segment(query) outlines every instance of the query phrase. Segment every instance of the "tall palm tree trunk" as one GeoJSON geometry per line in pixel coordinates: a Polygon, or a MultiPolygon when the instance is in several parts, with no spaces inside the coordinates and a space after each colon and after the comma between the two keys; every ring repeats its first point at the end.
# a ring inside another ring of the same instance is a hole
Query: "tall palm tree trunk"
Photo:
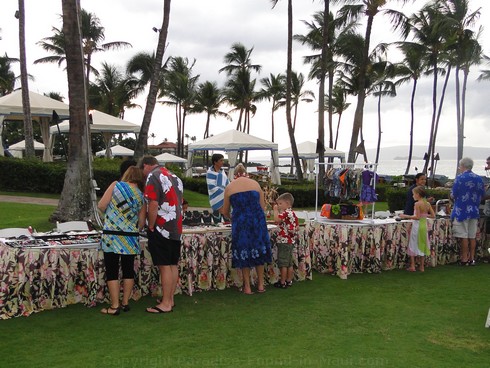
{"type": "Polygon", "coordinates": [[[432,168],[431,173],[431,183],[433,187],[434,185],[435,166],[434,163],[436,155],[436,143],[439,124],[446,92],[447,87],[449,79],[451,72],[451,65],[449,65],[448,69],[441,94],[438,109],[435,126],[434,133],[433,145],[432,150],[433,153],[431,157],[430,167],[432,168]]]}
{"type": "Polygon", "coordinates": [[[58,207],[52,215],[51,220],[67,221],[89,219],[93,213],[92,200],[91,195],[92,191],[91,180],[90,148],[87,108],[85,97],[85,84],[84,61],[80,31],[80,8],[78,0],[63,0],[62,4],[63,20],[63,32],[65,36],[68,89],[70,121],[69,138],[69,150],[66,175],[58,207]]]}
{"type": "Polygon", "coordinates": [[[382,99],[381,92],[380,95],[378,97],[377,111],[378,117],[378,137],[376,155],[375,161],[376,165],[379,161],[379,159],[381,140],[382,133],[381,124],[381,97],[382,99]]]}
{"type": "Polygon", "coordinates": [[[410,169],[413,153],[413,141],[414,119],[414,103],[417,85],[417,79],[414,79],[414,82],[411,97],[410,111],[411,111],[410,131],[409,152],[407,163],[407,166],[405,171],[405,175],[407,175],[410,169]]]}
{"type": "Polygon", "coordinates": [[[457,117],[456,115],[457,131],[457,160],[455,176],[458,175],[459,160],[462,158],[463,150],[463,145],[464,143],[462,138],[461,125],[461,107],[460,102],[461,104],[460,91],[460,67],[458,64],[456,67],[455,79],[456,107],[457,117]],[[460,155],[460,147],[461,149],[461,158],[460,155]]]}
{"type": "Polygon", "coordinates": [[[461,101],[461,116],[458,133],[458,145],[457,149],[458,153],[458,162],[463,157],[464,139],[465,114],[466,95],[468,75],[469,73],[469,68],[464,68],[463,71],[464,75],[463,80],[462,94],[461,101]]]}
{"type": "Polygon", "coordinates": [[[158,90],[158,84],[160,73],[168,32],[170,16],[170,10],[171,0],[164,0],[163,11],[164,12],[162,26],[159,33],[159,38],[155,57],[153,65],[153,69],[144,115],[140,132],[137,141],[134,156],[136,160],[142,157],[147,149],[148,134],[152,116],[155,107],[158,90]]]}
{"type": "Polygon", "coordinates": [[[21,77],[22,97],[25,143],[25,154],[27,158],[31,158],[35,157],[32,119],[31,115],[29,93],[26,56],[25,39],[25,15],[24,0],[18,0],[19,12],[19,43],[20,63],[21,77]]]}
{"type": "Polygon", "coordinates": [[[429,142],[427,155],[425,158],[425,162],[423,170],[424,173],[427,174],[428,166],[430,162],[430,158],[433,154],[434,137],[435,123],[436,114],[437,106],[437,79],[438,81],[437,72],[437,60],[433,65],[434,74],[433,79],[433,88],[432,101],[433,109],[431,123],[431,128],[429,138],[429,142]]]}
{"type": "Polygon", "coordinates": [[[363,116],[366,93],[365,87],[367,66],[369,52],[370,40],[374,16],[370,15],[368,17],[365,35],[365,42],[363,50],[363,60],[360,67],[359,74],[359,83],[358,81],[359,88],[356,108],[354,117],[353,128],[349,150],[348,158],[348,162],[355,162],[356,157],[355,152],[358,142],[359,134],[362,134],[363,116]]]}
{"type": "Polygon", "coordinates": [[[298,180],[303,180],[303,174],[296,144],[293,128],[291,114],[291,103],[292,81],[292,51],[293,29],[293,15],[292,0],[288,0],[288,27],[287,50],[287,59],[286,82],[286,119],[288,131],[292,152],[294,158],[298,180]]]}

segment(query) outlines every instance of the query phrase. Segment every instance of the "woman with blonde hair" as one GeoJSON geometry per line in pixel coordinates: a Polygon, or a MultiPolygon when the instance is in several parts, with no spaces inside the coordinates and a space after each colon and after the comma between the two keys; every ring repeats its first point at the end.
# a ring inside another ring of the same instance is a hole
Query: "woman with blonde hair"
{"type": "Polygon", "coordinates": [[[257,292],[261,293],[265,292],[264,279],[264,263],[271,263],[271,253],[270,240],[264,211],[266,206],[264,198],[264,194],[258,182],[248,177],[245,167],[241,164],[237,164],[235,171],[235,179],[225,188],[223,211],[224,216],[231,218],[232,230],[232,267],[241,269],[243,277],[243,286],[242,290],[244,294],[253,294],[250,283],[250,268],[255,268],[258,276],[257,292]]]}

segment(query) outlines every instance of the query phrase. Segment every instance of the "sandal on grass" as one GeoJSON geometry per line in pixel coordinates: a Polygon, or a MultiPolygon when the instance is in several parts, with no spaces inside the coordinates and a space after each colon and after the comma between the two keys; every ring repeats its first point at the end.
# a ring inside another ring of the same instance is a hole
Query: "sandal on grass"
{"type": "Polygon", "coordinates": [[[115,308],[111,307],[101,309],[101,313],[104,314],[108,315],[117,316],[120,314],[120,309],[119,307],[115,308]]]}

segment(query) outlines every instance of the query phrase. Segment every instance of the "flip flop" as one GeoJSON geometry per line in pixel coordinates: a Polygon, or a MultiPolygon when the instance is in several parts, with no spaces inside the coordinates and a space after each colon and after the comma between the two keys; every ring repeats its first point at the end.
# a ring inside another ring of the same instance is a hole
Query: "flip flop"
{"type": "Polygon", "coordinates": [[[108,315],[117,316],[120,314],[120,310],[119,306],[118,308],[107,307],[109,308],[105,308],[101,309],[101,313],[104,314],[108,315]],[[112,311],[114,312],[111,312],[112,311]]]}
{"type": "Polygon", "coordinates": [[[158,307],[159,306],[156,306],[148,308],[145,310],[149,313],[156,314],[164,313],[168,313],[173,312],[173,310],[165,311],[158,307]]]}
{"type": "Polygon", "coordinates": [[[266,289],[264,288],[262,289],[257,289],[257,292],[260,293],[265,293],[266,291],[266,289]]]}
{"type": "MultiPolygon", "coordinates": [[[[156,301],[159,305],[162,301],[162,299],[156,299],[156,301]]],[[[173,308],[177,305],[173,304],[172,307],[173,308]]]]}
{"type": "Polygon", "coordinates": [[[406,270],[410,272],[416,272],[416,269],[414,268],[407,268],[406,270]]]}

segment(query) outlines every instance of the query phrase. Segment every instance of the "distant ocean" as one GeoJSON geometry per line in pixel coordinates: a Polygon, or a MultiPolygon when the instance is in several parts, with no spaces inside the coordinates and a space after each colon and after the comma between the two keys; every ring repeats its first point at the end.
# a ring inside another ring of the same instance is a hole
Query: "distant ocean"
{"type": "MultiPolygon", "coordinates": [[[[405,160],[384,160],[379,162],[377,169],[377,173],[387,175],[403,175],[405,172],[407,161],[405,160]]],[[[439,160],[435,166],[435,175],[444,175],[451,179],[454,179],[457,166],[457,160],[439,160]]],[[[479,175],[486,176],[487,174],[485,170],[486,158],[479,160],[475,160],[474,165],[473,172],[479,175]]],[[[412,160],[409,174],[415,174],[422,171],[424,164],[424,160],[412,160]]],[[[249,161],[260,162],[267,166],[269,165],[269,159],[261,158],[250,158],[249,161]]],[[[280,172],[285,173],[290,173],[290,167],[280,166],[280,172]]],[[[290,159],[286,159],[280,158],[280,165],[286,165],[290,164],[290,159]]],[[[248,169],[252,172],[252,167],[248,169]]]]}

